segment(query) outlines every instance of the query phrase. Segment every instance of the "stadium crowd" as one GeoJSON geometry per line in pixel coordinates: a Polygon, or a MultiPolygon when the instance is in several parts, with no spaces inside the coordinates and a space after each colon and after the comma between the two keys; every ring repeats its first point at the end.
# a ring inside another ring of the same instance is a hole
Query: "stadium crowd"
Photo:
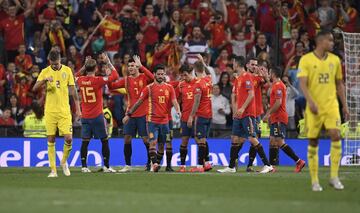
{"type": "MultiPolygon", "coordinates": [[[[47,66],[47,55],[52,48],[56,48],[62,53],[62,63],[72,68],[74,73],[78,72],[82,66],[86,56],[90,55],[94,57],[103,52],[108,54],[121,78],[127,74],[127,61],[135,54],[140,56],[142,63],[150,69],[159,64],[165,64],[168,81],[178,80],[180,66],[185,63],[193,65],[197,59],[196,54],[202,54],[212,75],[213,89],[213,127],[218,128],[228,128],[232,121],[232,114],[230,105],[232,88],[232,82],[236,76],[232,64],[232,56],[243,56],[247,58],[256,58],[260,67],[266,70],[272,65],[283,67],[283,81],[287,86],[287,109],[289,116],[289,130],[295,130],[305,108],[305,100],[301,93],[296,75],[300,57],[314,48],[314,37],[320,29],[351,32],[358,32],[357,22],[360,1],[342,0],[230,0],[65,0],[0,0],[0,126],[9,126],[22,125],[25,117],[31,110],[32,103],[36,100],[41,106],[44,102],[44,92],[34,94],[31,90],[41,70],[47,66]]],[[[114,117],[114,127],[121,127],[126,101],[125,95],[106,89],[104,95],[110,99],[109,105],[114,117]]],[[[334,53],[343,58],[344,52],[340,33],[335,33],[335,46],[334,53]]],[[[263,106],[265,112],[268,105],[267,91],[263,88],[263,106]]]]}

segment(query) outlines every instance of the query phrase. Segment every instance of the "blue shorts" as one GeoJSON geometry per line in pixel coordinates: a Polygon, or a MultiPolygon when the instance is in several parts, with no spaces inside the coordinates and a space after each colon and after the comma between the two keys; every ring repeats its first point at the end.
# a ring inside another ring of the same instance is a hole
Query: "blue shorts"
{"type": "Polygon", "coordinates": [[[167,134],[168,136],[170,132],[168,124],[157,124],[152,122],[148,122],[147,125],[147,129],[149,137],[149,141],[152,142],[157,140],[160,143],[162,143],[166,142],[167,134]]]}
{"type": "Polygon", "coordinates": [[[283,138],[284,140],[286,133],[286,126],[288,126],[283,123],[279,122],[278,123],[274,123],[270,125],[270,136],[279,138],[283,138]]]}
{"type": "Polygon", "coordinates": [[[199,139],[205,138],[208,137],[209,131],[210,131],[211,119],[207,118],[200,117],[196,117],[194,124],[194,136],[199,139]]]}
{"type": "Polygon", "coordinates": [[[261,120],[261,116],[259,116],[255,118],[255,131],[257,135],[261,136],[261,124],[260,126],[261,120]]]}
{"type": "Polygon", "coordinates": [[[172,141],[173,137],[173,122],[171,119],[168,124],[169,129],[169,133],[167,134],[166,135],[166,141],[163,141],[164,138],[160,137],[158,138],[158,142],[161,143],[170,143],[172,141]]]}
{"type": "Polygon", "coordinates": [[[233,122],[232,131],[232,135],[234,135],[243,138],[256,137],[255,126],[256,128],[255,122],[256,124],[255,118],[253,117],[248,116],[241,119],[235,118],[234,118],[233,122]]]}
{"type": "Polygon", "coordinates": [[[181,136],[184,137],[193,137],[194,135],[193,128],[189,128],[187,125],[187,122],[181,121],[181,136]]]}
{"type": "Polygon", "coordinates": [[[98,117],[90,119],[83,118],[81,119],[82,127],[81,134],[83,139],[90,139],[94,137],[94,138],[99,139],[103,139],[108,137],[106,127],[106,121],[103,114],[102,114],[98,116],[98,117]]]}
{"type": "Polygon", "coordinates": [[[146,124],[146,116],[142,116],[144,117],[130,117],[130,118],[127,124],[124,125],[124,135],[131,135],[132,137],[136,137],[137,135],[137,134],[142,137],[149,136],[147,135],[146,124]]]}

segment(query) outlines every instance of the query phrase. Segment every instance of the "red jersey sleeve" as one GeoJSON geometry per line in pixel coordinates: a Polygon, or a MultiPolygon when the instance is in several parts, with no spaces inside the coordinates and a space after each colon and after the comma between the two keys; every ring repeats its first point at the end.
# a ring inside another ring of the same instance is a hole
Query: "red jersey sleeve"
{"type": "Polygon", "coordinates": [[[171,101],[172,101],[176,100],[176,96],[175,89],[173,88],[174,87],[170,85],[169,88],[170,86],[170,95],[171,101]]]}
{"type": "Polygon", "coordinates": [[[146,77],[148,82],[152,81],[154,80],[154,76],[153,73],[150,72],[146,67],[142,66],[141,68],[140,66],[140,69],[144,74],[146,77]]]}
{"type": "Polygon", "coordinates": [[[247,91],[255,90],[254,89],[254,87],[252,79],[251,80],[250,76],[247,75],[244,79],[244,84],[245,84],[244,86],[247,91]]]}
{"type": "Polygon", "coordinates": [[[282,99],[283,95],[282,87],[281,89],[279,86],[275,86],[274,91],[276,93],[273,94],[275,99],[282,99]]]}
{"type": "Polygon", "coordinates": [[[124,78],[122,79],[121,79],[115,82],[110,83],[109,86],[110,89],[124,88],[125,86],[125,78],[124,78]]]}
{"type": "Polygon", "coordinates": [[[140,96],[139,100],[145,101],[149,96],[149,94],[150,86],[148,86],[144,88],[141,93],[140,96]]]}

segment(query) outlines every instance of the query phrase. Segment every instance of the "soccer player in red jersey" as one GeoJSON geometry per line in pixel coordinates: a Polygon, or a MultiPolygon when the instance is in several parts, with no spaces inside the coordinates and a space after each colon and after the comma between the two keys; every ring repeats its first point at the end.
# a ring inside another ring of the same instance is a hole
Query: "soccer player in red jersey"
{"type": "MultiPolygon", "coordinates": [[[[262,97],[262,91],[266,76],[268,71],[267,70],[263,65],[259,66],[256,58],[250,58],[247,63],[246,67],[249,72],[253,74],[254,92],[255,98],[254,96],[255,102],[255,126],[256,136],[261,139],[261,130],[260,126],[261,116],[264,112],[263,110],[262,97]]],[[[252,146],[250,146],[249,153],[249,159],[248,164],[246,170],[248,172],[253,172],[254,170],[252,169],[253,163],[256,157],[256,149],[252,146]]]]}
{"type": "Polygon", "coordinates": [[[142,90],[140,99],[128,110],[126,115],[123,120],[124,124],[128,123],[130,117],[142,104],[145,100],[149,104],[147,112],[147,127],[149,138],[149,146],[150,144],[149,152],[150,158],[153,165],[151,170],[158,173],[159,166],[157,160],[156,150],[156,146],[157,142],[166,141],[166,137],[169,133],[168,118],[170,113],[169,108],[170,102],[174,106],[178,114],[181,116],[180,108],[176,98],[175,92],[173,87],[165,82],[165,76],[166,74],[164,65],[159,64],[155,66],[154,70],[155,76],[155,81],[142,90]]]}
{"type": "MultiPolygon", "coordinates": [[[[120,88],[125,88],[127,91],[127,103],[128,101],[127,114],[129,115],[129,119],[127,123],[124,123],[124,153],[126,166],[119,172],[131,172],[131,162],[132,148],[131,144],[132,138],[137,135],[141,136],[148,152],[149,148],[148,141],[148,136],[146,128],[146,114],[148,107],[148,102],[145,102],[142,104],[134,111],[130,114],[128,114],[129,111],[139,99],[142,91],[147,85],[153,81],[154,76],[149,70],[142,66],[140,58],[138,56],[134,56],[132,60],[129,61],[128,66],[128,73],[129,75],[118,81],[111,84],[110,87],[111,89],[120,88]],[[143,73],[138,72],[140,68],[143,73]]],[[[148,156],[147,170],[150,170],[149,154],[148,156]]]]}
{"type": "MultiPolygon", "coordinates": [[[[102,152],[104,163],[103,172],[117,172],[109,166],[109,162],[110,152],[108,142],[108,137],[105,124],[105,119],[103,113],[103,88],[107,83],[115,80],[117,78],[114,76],[109,77],[105,76],[95,76],[97,68],[96,60],[87,57],[85,64],[83,68],[86,75],[78,77],[76,80],[81,92],[81,98],[82,120],[81,118],[82,126],[82,141],[81,152],[82,172],[86,173],[91,172],[87,167],[87,162],[88,146],[91,138],[99,138],[102,143],[102,152]]],[[[106,74],[110,76],[111,71],[115,69],[112,65],[109,59],[107,57],[107,64],[109,68],[106,74]]]]}
{"type": "Polygon", "coordinates": [[[271,78],[273,83],[271,88],[270,99],[270,107],[269,109],[263,118],[264,123],[270,121],[270,165],[277,165],[279,148],[287,154],[291,158],[295,161],[296,165],[295,173],[299,173],[305,165],[305,161],[301,160],[295,153],[291,147],[287,144],[286,144],[284,140],[286,132],[286,128],[288,120],[288,115],[286,111],[286,88],[285,84],[281,81],[282,71],[280,68],[275,67],[271,69],[271,78]]]}
{"type": "Polygon", "coordinates": [[[182,112],[181,123],[181,131],[182,141],[180,147],[180,156],[181,164],[179,172],[186,172],[186,168],[185,163],[188,150],[188,143],[191,136],[192,138],[194,134],[193,129],[188,127],[187,124],[194,102],[194,88],[195,84],[198,79],[192,76],[192,68],[187,65],[182,65],[180,69],[180,73],[183,81],[180,82],[177,88],[179,94],[178,99],[181,105],[182,112]]]}
{"type": "MultiPolygon", "coordinates": [[[[174,172],[174,171],[171,165],[171,162],[173,154],[172,149],[173,129],[173,123],[171,111],[172,111],[172,104],[170,101],[168,107],[169,108],[169,112],[168,117],[169,121],[168,126],[169,124],[169,134],[167,134],[166,139],[166,141],[162,141],[158,141],[157,160],[158,164],[160,165],[164,155],[164,151],[165,149],[164,144],[166,144],[166,157],[167,165],[165,171],[170,172],[174,172]]],[[[179,84],[179,81],[169,81],[171,82],[166,82],[170,85],[175,89],[176,89],[179,84]]],[[[178,97],[178,93],[176,90],[175,93],[176,97],[178,97]]],[[[161,138],[159,138],[159,140],[163,139],[161,138]]]]}
{"type": "Polygon", "coordinates": [[[236,70],[239,75],[234,83],[232,98],[232,105],[234,114],[232,134],[232,141],[230,153],[230,162],[229,167],[217,171],[223,173],[236,173],[235,164],[240,150],[242,146],[246,139],[248,139],[259,155],[261,159],[264,164],[264,166],[260,173],[267,173],[272,171],[272,168],[268,161],[263,148],[256,137],[255,128],[255,116],[256,112],[254,96],[254,92],[253,77],[251,73],[245,71],[245,61],[244,57],[236,57],[233,62],[234,70],[236,70]]]}
{"type": "Polygon", "coordinates": [[[211,76],[207,74],[207,69],[202,57],[198,54],[199,61],[195,62],[194,67],[195,72],[198,78],[194,86],[194,103],[190,114],[187,122],[187,126],[191,129],[194,124],[194,133],[195,139],[198,145],[198,166],[190,170],[190,172],[202,172],[211,170],[211,165],[208,156],[209,150],[206,138],[210,129],[212,114],[211,94],[212,90],[212,83],[211,76]]]}

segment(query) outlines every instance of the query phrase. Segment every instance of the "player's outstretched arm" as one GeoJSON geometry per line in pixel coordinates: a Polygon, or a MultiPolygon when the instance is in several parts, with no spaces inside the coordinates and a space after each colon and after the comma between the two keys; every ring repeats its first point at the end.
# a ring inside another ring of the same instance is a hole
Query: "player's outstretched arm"
{"type": "Polygon", "coordinates": [[[76,120],[80,119],[81,117],[80,100],[78,94],[74,85],[70,85],[72,86],[69,86],[69,91],[72,98],[75,104],[76,110],[76,120]]]}
{"type": "Polygon", "coordinates": [[[128,111],[122,121],[124,123],[122,124],[127,124],[129,120],[131,115],[137,110],[139,106],[143,103],[143,99],[140,98],[128,111]]]}
{"type": "Polygon", "coordinates": [[[300,87],[303,93],[306,100],[309,105],[311,112],[316,115],[317,113],[318,115],[318,108],[317,106],[310,95],[309,92],[307,85],[308,83],[308,78],[306,77],[299,77],[300,85],[300,87]]]}
{"type": "Polygon", "coordinates": [[[139,67],[137,68],[141,70],[139,71],[142,71],[148,79],[148,80],[152,80],[150,81],[154,80],[154,76],[153,73],[150,72],[147,68],[142,65],[140,57],[138,55],[134,55],[133,58],[137,67],[139,67]]]}

